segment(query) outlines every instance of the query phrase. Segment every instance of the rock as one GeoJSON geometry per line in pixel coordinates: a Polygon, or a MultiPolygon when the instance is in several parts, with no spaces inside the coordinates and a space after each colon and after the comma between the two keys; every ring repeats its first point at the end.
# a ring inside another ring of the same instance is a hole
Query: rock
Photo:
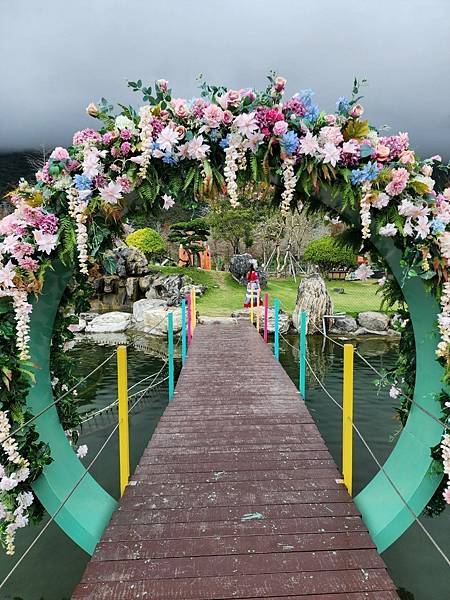
{"type": "Polygon", "coordinates": [[[114,275],[110,276],[104,276],[103,279],[103,293],[117,293],[119,287],[120,279],[118,276],[114,275]]]}
{"type": "MultiPolygon", "coordinates": [[[[327,290],[324,279],[319,273],[312,273],[304,278],[300,283],[297,294],[296,304],[293,316],[294,325],[298,331],[299,329],[300,312],[303,310],[307,312],[308,316],[307,334],[316,334],[322,332],[323,328],[323,315],[333,315],[333,306],[331,298],[327,290]]],[[[326,327],[332,326],[332,319],[326,319],[326,327]]]]}
{"type": "MultiPolygon", "coordinates": [[[[283,334],[287,333],[290,329],[292,325],[292,321],[289,315],[280,309],[279,314],[279,332],[283,334]]],[[[249,320],[250,316],[250,309],[243,308],[231,313],[231,317],[238,318],[244,318],[249,320]]],[[[274,333],[275,317],[274,309],[270,308],[268,312],[268,333],[274,333]]],[[[263,331],[264,327],[264,308],[260,306],[260,331],[263,331]]],[[[257,309],[254,309],[255,314],[257,309]]],[[[256,320],[256,314],[255,315],[255,322],[256,320]]]]}
{"type": "Polygon", "coordinates": [[[126,331],[131,324],[132,320],[132,314],[124,312],[114,311],[96,317],[86,325],[86,333],[118,333],[126,331]]]}
{"type": "Polygon", "coordinates": [[[132,276],[141,276],[146,275],[149,271],[147,258],[145,257],[144,253],[136,248],[124,246],[116,249],[114,252],[117,264],[116,269],[117,275],[121,277],[132,276]]]}
{"type": "Polygon", "coordinates": [[[167,335],[167,315],[169,311],[173,313],[173,327],[174,333],[179,333],[181,330],[181,308],[172,308],[168,309],[164,307],[157,307],[143,312],[143,326],[142,331],[149,334],[156,335],[167,335]]]}
{"type": "MultiPolygon", "coordinates": [[[[146,298],[150,299],[155,298],[163,299],[167,301],[167,305],[171,306],[175,306],[180,304],[181,299],[190,288],[192,284],[192,279],[186,275],[176,274],[164,275],[166,274],[157,274],[153,276],[146,294],[146,298]]],[[[195,286],[197,292],[202,293],[207,289],[206,286],[195,286]]]]}
{"type": "Polygon", "coordinates": [[[204,294],[207,289],[207,286],[201,285],[197,285],[187,284],[189,285],[185,285],[180,289],[180,293],[181,297],[182,297],[190,293],[192,288],[196,291],[195,292],[196,297],[200,297],[204,294]]]}
{"type": "Polygon", "coordinates": [[[153,277],[152,275],[145,275],[147,276],[140,277],[138,281],[139,281],[139,285],[140,291],[144,293],[147,292],[150,287],[153,277]]]}
{"type": "Polygon", "coordinates": [[[68,329],[73,333],[79,333],[83,332],[86,328],[87,324],[86,320],[79,318],[79,320],[78,324],[72,324],[68,326],[68,329]]]}
{"type": "Polygon", "coordinates": [[[126,280],[126,292],[129,299],[133,301],[137,299],[138,295],[138,281],[139,281],[137,277],[128,277],[126,280]]]}
{"type": "Polygon", "coordinates": [[[373,332],[384,332],[387,330],[389,322],[389,316],[381,312],[369,311],[358,313],[358,323],[361,327],[373,332]]]}
{"type": "Polygon", "coordinates": [[[344,333],[350,333],[355,331],[358,329],[358,325],[356,319],[349,315],[346,315],[342,317],[337,317],[333,319],[333,325],[331,329],[331,333],[341,334],[344,333]]]}
{"type": "Polygon", "coordinates": [[[143,322],[144,318],[144,312],[149,311],[153,309],[164,307],[167,303],[163,300],[157,299],[142,299],[133,303],[133,317],[136,323],[143,322]]]}
{"type": "Polygon", "coordinates": [[[92,321],[95,317],[99,316],[99,313],[95,312],[85,312],[79,314],[79,319],[88,322],[92,321]]]}
{"type": "MultiPolygon", "coordinates": [[[[230,260],[229,270],[235,279],[239,281],[242,285],[247,285],[246,276],[249,271],[252,264],[253,258],[250,254],[246,253],[244,254],[234,255],[230,260]]],[[[268,274],[258,266],[257,271],[261,287],[264,288],[267,286],[268,274]]]]}

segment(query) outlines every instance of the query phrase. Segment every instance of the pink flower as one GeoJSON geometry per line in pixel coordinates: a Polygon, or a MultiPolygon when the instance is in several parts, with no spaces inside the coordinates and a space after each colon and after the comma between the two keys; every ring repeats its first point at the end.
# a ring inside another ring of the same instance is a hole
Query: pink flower
{"type": "Polygon", "coordinates": [[[425,164],[424,166],[423,164],[421,171],[423,175],[427,177],[431,177],[432,173],[433,173],[433,169],[431,165],[425,164]]]}
{"type": "Polygon", "coordinates": [[[373,275],[374,272],[370,266],[364,263],[363,263],[356,269],[355,274],[356,279],[361,280],[365,280],[369,279],[371,275],[373,275]]]}
{"type": "Polygon", "coordinates": [[[443,497],[448,505],[449,503],[450,505],[450,485],[443,493],[443,497]]]}
{"type": "Polygon", "coordinates": [[[69,160],[66,166],[67,170],[70,172],[72,172],[76,170],[80,165],[80,163],[76,160],[69,160]]]}
{"type": "Polygon", "coordinates": [[[409,150],[406,150],[401,153],[399,160],[404,164],[410,164],[414,163],[415,159],[415,156],[413,151],[409,150]]]}
{"type": "Polygon", "coordinates": [[[50,158],[56,160],[61,161],[69,159],[69,155],[68,151],[64,148],[60,147],[56,147],[53,151],[50,156],[50,158]]]}
{"type": "Polygon", "coordinates": [[[430,231],[430,225],[427,217],[425,216],[420,216],[417,220],[417,225],[416,223],[415,230],[418,238],[424,239],[429,235],[430,231]]]}
{"type": "Polygon", "coordinates": [[[52,250],[56,247],[57,239],[57,235],[45,233],[39,230],[35,230],[33,233],[35,241],[37,245],[39,250],[46,253],[46,254],[50,254],[52,250]]]}
{"type": "Polygon", "coordinates": [[[172,99],[171,101],[171,105],[176,115],[181,118],[184,119],[188,117],[190,113],[189,108],[185,99],[180,98],[178,99],[172,99]]]}
{"type": "Polygon", "coordinates": [[[358,155],[359,157],[360,151],[360,147],[358,141],[354,139],[350,139],[349,141],[345,142],[342,146],[342,152],[347,154],[358,155]]]}
{"type": "Polygon", "coordinates": [[[219,127],[222,122],[223,118],[223,110],[218,106],[214,104],[210,104],[203,112],[203,120],[206,125],[211,128],[215,128],[219,127]]]}
{"type": "Polygon", "coordinates": [[[0,286],[3,286],[5,288],[10,288],[15,287],[13,280],[16,274],[16,272],[13,263],[9,260],[8,263],[0,268],[0,286]]]}
{"type": "Polygon", "coordinates": [[[159,88],[162,92],[167,92],[169,84],[168,80],[163,79],[159,79],[156,83],[159,88]]]}
{"type": "Polygon", "coordinates": [[[120,150],[121,154],[125,156],[126,155],[131,151],[131,144],[128,142],[123,142],[120,147],[120,150]]]}
{"type": "Polygon", "coordinates": [[[361,104],[356,104],[351,108],[350,112],[350,116],[354,118],[358,118],[363,114],[364,110],[364,109],[361,104]]]}
{"type": "Polygon", "coordinates": [[[99,188],[100,195],[103,200],[107,203],[113,205],[117,204],[118,200],[122,199],[122,193],[123,189],[120,183],[112,181],[110,181],[107,187],[99,188]]]}
{"type": "Polygon", "coordinates": [[[235,106],[239,104],[241,96],[240,92],[235,90],[228,90],[226,94],[228,105],[235,106]]]}
{"type": "Polygon", "coordinates": [[[121,176],[117,178],[117,183],[119,183],[120,184],[122,188],[122,192],[126,194],[130,193],[132,189],[132,185],[130,180],[125,176],[121,176]]]}
{"type": "Polygon", "coordinates": [[[387,160],[388,160],[390,153],[390,149],[388,146],[378,143],[375,149],[375,157],[379,162],[383,162],[387,160]]]}
{"type": "Polygon", "coordinates": [[[166,126],[160,133],[156,141],[159,145],[160,149],[165,152],[166,151],[172,151],[172,147],[178,143],[178,135],[176,130],[170,126],[166,126]]]}
{"type": "MultiPolygon", "coordinates": [[[[106,132],[102,137],[102,139],[103,143],[107,145],[111,143],[115,138],[115,134],[112,132],[106,132]]],[[[127,129],[126,131],[128,131],[127,129]]]]}
{"type": "Polygon", "coordinates": [[[248,89],[242,92],[242,96],[248,98],[253,102],[255,100],[256,96],[253,90],[252,89],[248,89]]]}
{"type": "Polygon", "coordinates": [[[88,141],[96,142],[100,142],[102,140],[102,136],[96,131],[88,128],[81,131],[75,133],[73,137],[73,145],[79,145],[83,144],[88,141]]]}
{"type": "Polygon", "coordinates": [[[286,83],[286,79],[280,76],[278,76],[275,78],[274,87],[275,91],[279,93],[283,92],[285,88],[286,83]]]}
{"type": "Polygon", "coordinates": [[[439,155],[434,155],[429,159],[435,161],[440,162],[442,161],[442,157],[439,155]]]}
{"type": "MultiPolygon", "coordinates": [[[[205,100],[201,98],[196,98],[192,106],[192,112],[195,118],[200,119],[202,118],[204,111],[208,105],[208,104],[205,100]]],[[[222,108],[224,108],[223,105],[222,108]]]]}
{"type": "Polygon", "coordinates": [[[207,157],[206,156],[210,148],[208,144],[204,144],[204,140],[202,135],[198,135],[200,136],[195,137],[188,143],[188,147],[189,157],[193,159],[202,160],[207,157]]]}
{"type": "Polygon", "coordinates": [[[329,114],[325,116],[325,118],[326,122],[330,125],[335,125],[336,121],[336,115],[332,114],[329,114]]]}
{"type": "Polygon", "coordinates": [[[395,386],[391,386],[390,390],[389,391],[389,396],[394,399],[398,398],[401,392],[401,390],[395,386]]]}
{"type": "Polygon", "coordinates": [[[223,110],[227,110],[228,106],[228,98],[226,94],[222,94],[224,95],[217,96],[216,99],[216,100],[220,106],[223,110]]]}
{"type": "Polygon", "coordinates": [[[120,132],[120,136],[122,140],[127,141],[131,139],[132,135],[131,131],[128,129],[124,129],[120,132]]]}
{"type": "Polygon", "coordinates": [[[238,116],[234,119],[234,125],[236,125],[239,130],[240,134],[244,136],[247,136],[255,132],[258,128],[258,126],[255,117],[255,112],[249,113],[243,113],[238,116]]]}
{"type": "Polygon", "coordinates": [[[34,272],[38,269],[39,265],[38,261],[28,256],[23,258],[19,259],[19,266],[29,271],[34,272]]]}
{"type": "Polygon", "coordinates": [[[173,200],[172,196],[166,194],[162,197],[164,201],[163,209],[168,210],[175,204],[174,198],[173,200]]]}
{"type": "Polygon", "coordinates": [[[223,114],[223,123],[226,125],[228,125],[232,123],[234,117],[233,116],[230,110],[225,110],[223,114]]]}
{"type": "Polygon", "coordinates": [[[393,170],[391,177],[391,181],[386,187],[386,192],[391,196],[399,195],[405,188],[408,182],[409,174],[407,170],[403,168],[393,170]]]}
{"type": "Polygon", "coordinates": [[[340,128],[337,126],[326,126],[321,129],[319,136],[319,140],[322,144],[326,144],[328,142],[334,145],[339,145],[343,141],[343,137],[340,128]]]}
{"type": "Polygon", "coordinates": [[[274,124],[273,131],[274,135],[279,136],[280,136],[287,132],[288,128],[288,124],[284,121],[278,121],[274,124]]]}
{"type": "Polygon", "coordinates": [[[379,193],[372,201],[371,203],[373,207],[377,209],[381,209],[385,207],[389,204],[390,198],[387,194],[383,193],[379,193]]]}

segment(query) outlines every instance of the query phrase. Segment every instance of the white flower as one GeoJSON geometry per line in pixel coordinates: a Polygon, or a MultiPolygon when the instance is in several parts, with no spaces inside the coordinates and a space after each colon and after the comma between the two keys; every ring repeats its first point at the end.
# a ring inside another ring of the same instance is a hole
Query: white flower
{"type": "Polygon", "coordinates": [[[415,228],[416,233],[419,238],[423,239],[427,237],[430,232],[430,225],[427,217],[425,216],[420,216],[417,220],[417,224],[415,228]]]}
{"type": "Polygon", "coordinates": [[[162,198],[164,201],[163,209],[168,210],[175,204],[174,198],[173,200],[172,196],[165,194],[162,198]]]}
{"type": "Polygon", "coordinates": [[[107,187],[99,188],[100,195],[105,202],[112,205],[117,204],[118,200],[122,198],[122,186],[118,182],[110,181],[107,187]]]}
{"type": "Polygon", "coordinates": [[[202,135],[198,135],[200,136],[195,137],[188,143],[188,147],[189,157],[193,159],[202,160],[205,158],[210,149],[209,145],[204,143],[204,139],[202,135]]]}
{"type": "Polygon", "coordinates": [[[381,193],[380,193],[373,199],[371,203],[373,207],[377,209],[381,209],[385,207],[389,204],[390,198],[390,196],[383,192],[381,193]]]}
{"type": "Polygon", "coordinates": [[[52,250],[56,247],[57,241],[57,234],[52,234],[44,233],[39,230],[35,230],[33,233],[34,238],[39,250],[46,253],[46,254],[50,254],[52,250]]]}
{"type": "Polygon", "coordinates": [[[379,233],[381,236],[388,237],[394,237],[397,233],[398,232],[397,228],[394,224],[390,223],[389,223],[379,229],[379,233]]]}
{"type": "Polygon", "coordinates": [[[16,274],[16,272],[13,263],[9,260],[8,263],[0,268],[0,285],[6,288],[10,288],[15,287],[13,280],[16,274]]]}
{"type": "Polygon", "coordinates": [[[32,505],[33,501],[34,501],[34,497],[32,492],[22,492],[18,494],[17,499],[19,503],[19,505],[23,507],[23,508],[27,508],[32,505]]]}
{"type": "Polygon", "coordinates": [[[170,126],[166,126],[160,133],[156,141],[159,145],[159,148],[163,151],[172,151],[172,147],[178,144],[179,139],[177,131],[170,126]]]}
{"type": "Polygon", "coordinates": [[[84,445],[79,446],[76,453],[78,458],[83,458],[87,455],[88,451],[88,446],[84,444],[84,445]]]}
{"type": "Polygon", "coordinates": [[[365,280],[369,279],[371,275],[373,275],[374,272],[370,266],[364,263],[362,263],[355,272],[355,278],[361,280],[365,280]]]}
{"type": "Polygon", "coordinates": [[[384,286],[387,280],[385,276],[384,276],[378,280],[379,287],[380,286],[384,286]]]}
{"type": "Polygon", "coordinates": [[[323,156],[323,164],[329,163],[334,167],[337,163],[340,157],[340,149],[336,147],[333,143],[327,142],[321,150],[320,148],[320,152],[323,156]]]}
{"type": "Polygon", "coordinates": [[[120,131],[124,129],[126,129],[135,134],[138,133],[135,123],[130,119],[124,115],[120,115],[116,117],[115,122],[115,127],[120,131]]]}
{"type": "Polygon", "coordinates": [[[394,399],[395,399],[400,395],[401,391],[400,389],[395,386],[391,386],[390,390],[389,391],[389,396],[394,399]]]}
{"type": "Polygon", "coordinates": [[[93,178],[99,174],[101,169],[98,150],[92,149],[87,151],[82,162],[83,174],[91,178],[93,178]]]}
{"type": "Polygon", "coordinates": [[[234,119],[234,125],[238,128],[240,135],[248,137],[256,131],[258,127],[255,117],[255,112],[249,113],[243,113],[238,116],[234,119]]]}
{"type": "Polygon", "coordinates": [[[13,489],[17,486],[18,482],[16,478],[15,473],[12,473],[10,477],[6,476],[2,477],[0,481],[0,490],[3,491],[9,491],[13,489]]]}
{"type": "Polygon", "coordinates": [[[300,141],[299,150],[301,154],[309,155],[314,156],[319,152],[319,146],[317,137],[312,135],[311,132],[308,131],[304,137],[300,141]]]}

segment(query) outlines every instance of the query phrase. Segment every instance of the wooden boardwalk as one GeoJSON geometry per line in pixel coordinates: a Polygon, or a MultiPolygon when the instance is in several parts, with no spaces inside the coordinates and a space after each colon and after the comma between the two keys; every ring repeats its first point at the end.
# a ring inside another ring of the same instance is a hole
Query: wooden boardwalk
{"type": "Polygon", "coordinates": [[[232,325],[214,323],[198,327],[177,385],[174,399],[166,410],[107,529],[73,595],[73,599],[220,600],[232,599],[299,600],[392,600],[399,597],[356,509],[342,484],[338,483],[340,475],[307,409],[289,378],[248,321],[232,325]]]}

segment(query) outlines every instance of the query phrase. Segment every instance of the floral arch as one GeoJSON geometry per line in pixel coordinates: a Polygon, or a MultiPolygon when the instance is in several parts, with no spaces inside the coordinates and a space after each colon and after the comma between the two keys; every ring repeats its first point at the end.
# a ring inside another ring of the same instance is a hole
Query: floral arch
{"type": "MultiPolygon", "coordinates": [[[[145,103],[138,111],[122,104],[118,115],[104,98],[99,106],[89,105],[86,112],[101,122],[99,130],[87,129],[75,133],[71,148],[56,147],[32,184],[23,180],[8,196],[15,210],[0,222],[0,343],[1,347],[0,430],[0,538],[8,553],[13,553],[16,530],[40,519],[44,508],[54,514],[85,471],[70,442],[76,441],[79,421],[76,398],[67,392],[74,379],[73,368],[63,346],[72,336],[67,327],[75,314],[86,307],[89,296],[89,275],[94,275],[100,262],[107,271],[111,259],[108,253],[129,214],[159,206],[167,209],[175,202],[188,203],[227,194],[233,207],[238,205],[241,186],[251,184],[262,195],[270,190],[271,201],[285,213],[305,207],[336,215],[361,232],[362,243],[383,256],[396,281],[385,284],[391,294],[396,282],[408,305],[414,334],[416,352],[415,387],[410,374],[392,385],[392,395],[400,398],[405,426],[384,468],[416,513],[421,511],[438,489],[440,501],[450,502],[450,487],[442,472],[450,472],[450,437],[444,434],[441,426],[408,401],[409,396],[439,419],[448,420],[450,405],[443,387],[449,375],[450,341],[450,283],[446,283],[450,252],[450,187],[438,194],[433,176],[441,170],[445,179],[448,171],[437,156],[422,161],[409,147],[408,134],[382,136],[364,118],[356,80],[351,98],[339,98],[335,114],[320,112],[309,89],[284,101],[285,79],[271,75],[265,91],[235,90],[201,84],[201,96],[190,101],[173,97],[166,80],[158,80],[153,88],[143,86],[141,81],[128,83],[134,91],[142,91],[145,103]],[[64,393],[66,399],[29,424],[29,419],[64,393]]],[[[88,474],[59,511],[56,521],[86,552],[92,552],[116,503],[88,474]]],[[[379,473],[355,499],[380,550],[389,546],[412,523],[411,515],[383,474],[379,473]]]]}

